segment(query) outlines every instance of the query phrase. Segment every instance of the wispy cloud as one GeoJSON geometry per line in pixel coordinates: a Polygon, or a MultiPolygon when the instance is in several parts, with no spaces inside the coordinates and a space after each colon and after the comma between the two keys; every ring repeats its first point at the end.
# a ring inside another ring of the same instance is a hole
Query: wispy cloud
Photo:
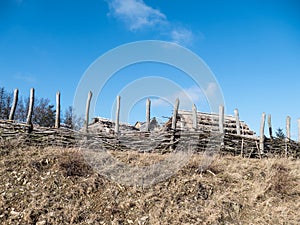
{"type": "Polygon", "coordinates": [[[190,109],[192,106],[192,104],[203,104],[207,101],[206,100],[205,96],[200,88],[196,86],[192,86],[192,87],[184,89],[181,90],[168,96],[163,96],[160,98],[152,100],[152,104],[153,106],[157,106],[168,107],[169,103],[174,104],[175,100],[178,98],[180,101],[180,108],[183,109],[190,109]]]}
{"type": "Polygon", "coordinates": [[[166,15],[159,10],[147,5],[143,0],[107,0],[108,5],[110,10],[108,15],[118,19],[122,21],[130,31],[134,31],[143,30],[149,28],[155,28],[160,36],[164,36],[167,40],[178,44],[185,45],[191,45],[194,39],[194,33],[189,29],[181,25],[176,24],[168,20],[166,15]]]}
{"type": "Polygon", "coordinates": [[[110,10],[109,14],[123,21],[126,25],[131,31],[142,29],[160,24],[166,23],[166,16],[158,10],[151,7],[147,5],[141,0],[112,0],[108,2],[110,10]]]}
{"type": "Polygon", "coordinates": [[[171,40],[176,43],[178,44],[189,45],[193,42],[194,36],[194,35],[191,30],[181,27],[183,28],[176,28],[171,31],[171,40]]]}
{"type": "Polygon", "coordinates": [[[30,84],[35,84],[36,82],[36,78],[30,74],[28,73],[18,73],[16,74],[12,77],[16,80],[22,81],[30,84]]]}

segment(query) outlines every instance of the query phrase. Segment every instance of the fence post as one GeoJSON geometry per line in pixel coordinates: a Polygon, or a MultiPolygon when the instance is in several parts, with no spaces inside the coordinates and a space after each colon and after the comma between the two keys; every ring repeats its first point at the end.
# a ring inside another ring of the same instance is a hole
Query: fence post
{"type": "Polygon", "coordinates": [[[225,132],[224,127],[224,107],[225,106],[221,105],[219,107],[219,130],[222,137],[221,146],[222,147],[224,147],[224,136],[225,132]]]}
{"type": "Polygon", "coordinates": [[[288,116],[286,118],[286,138],[287,142],[289,142],[291,137],[290,133],[291,129],[291,118],[292,117],[288,116]]]}
{"type": "Polygon", "coordinates": [[[14,117],[17,104],[18,100],[18,95],[19,91],[20,90],[16,89],[14,91],[14,97],[12,106],[10,112],[9,116],[9,120],[14,120],[14,117]]]}
{"type": "Polygon", "coordinates": [[[120,101],[121,97],[119,96],[117,96],[117,106],[116,113],[115,128],[115,134],[119,134],[119,124],[120,108],[120,101]]]}
{"type": "Polygon", "coordinates": [[[269,131],[270,139],[273,139],[272,130],[271,116],[271,114],[268,114],[268,127],[269,131]]]}
{"type": "Polygon", "coordinates": [[[196,130],[197,130],[198,126],[197,115],[197,108],[195,104],[193,104],[192,111],[193,126],[193,129],[196,130]]]}
{"type": "Polygon", "coordinates": [[[149,132],[150,130],[150,112],[151,102],[149,98],[148,98],[146,102],[146,131],[149,132]]]}
{"type": "Polygon", "coordinates": [[[291,118],[292,117],[288,116],[286,118],[286,136],[285,143],[286,141],[285,146],[285,156],[289,155],[288,154],[288,148],[289,148],[288,144],[290,141],[291,136],[290,133],[291,129],[290,131],[291,127],[291,118]]]}
{"type": "Polygon", "coordinates": [[[176,128],[177,119],[179,104],[179,99],[177,98],[175,102],[173,114],[172,121],[172,130],[175,130],[176,128]]]}
{"type": "Polygon", "coordinates": [[[298,141],[300,144],[300,117],[298,120],[298,141]]]}
{"type": "Polygon", "coordinates": [[[55,124],[55,128],[60,128],[60,93],[59,90],[56,94],[56,115],[55,124]]]}
{"type": "Polygon", "coordinates": [[[260,128],[260,146],[259,144],[260,150],[260,154],[263,154],[264,152],[264,139],[265,141],[264,134],[264,130],[265,124],[266,114],[263,112],[262,114],[260,128]]]}
{"type": "Polygon", "coordinates": [[[32,118],[34,103],[34,95],[35,91],[34,88],[31,88],[30,91],[29,106],[28,111],[26,124],[28,125],[32,125],[32,118]]]}
{"type": "Polygon", "coordinates": [[[236,123],[236,127],[237,135],[241,135],[240,124],[239,116],[239,112],[237,108],[234,110],[234,111],[236,123]]]}
{"type": "Polygon", "coordinates": [[[85,123],[85,132],[88,132],[89,116],[90,104],[92,96],[92,92],[90,91],[89,91],[86,104],[86,108],[85,123]]]}
{"type": "Polygon", "coordinates": [[[224,107],[225,106],[221,105],[219,107],[219,129],[221,134],[224,134],[224,107]]]}

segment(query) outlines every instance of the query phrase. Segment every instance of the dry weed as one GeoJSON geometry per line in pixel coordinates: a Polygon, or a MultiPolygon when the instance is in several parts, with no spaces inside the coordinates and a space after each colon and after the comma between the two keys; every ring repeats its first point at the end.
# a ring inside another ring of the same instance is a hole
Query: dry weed
{"type": "MultiPolygon", "coordinates": [[[[124,186],[106,179],[94,172],[90,166],[86,164],[80,152],[75,149],[65,149],[53,148],[39,149],[27,147],[26,148],[6,149],[5,154],[1,152],[0,171],[0,224],[7,224],[169,224],[300,224],[299,212],[300,204],[300,161],[284,158],[254,159],[247,159],[238,157],[220,156],[204,171],[197,170],[202,159],[201,154],[195,155],[191,158],[190,163],[169,179],[147,188],[136,186],[124,186]]],[[[122,153],[115,152],[114,156],[126,163],[141,165],[147,165],[151,162],[159,161],[165,156],[132,152],[122,153]]]]}

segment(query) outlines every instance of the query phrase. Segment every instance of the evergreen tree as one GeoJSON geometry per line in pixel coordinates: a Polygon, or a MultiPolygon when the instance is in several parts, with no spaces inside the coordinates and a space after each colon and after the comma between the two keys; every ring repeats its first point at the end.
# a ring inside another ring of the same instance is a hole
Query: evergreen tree
{"type": "Polygon", "coordinates": [[[66,126],[71,129],[75,128],[74,127],[73,120],[73,111],[72,106],[69,106],[66,110],[65,112],[64,119],[63,121],[66,126]]]}
{"type": "Polygon", "coordinates": [[[42,98],[40,99],[35,99],[35,105],[34,107],[32,120],[34,124],[37,124],[44,127],[50,127],[54,126],[55,122],[55,114],[54,105],[49,104],[51,100],[42,98]]]}
{"type": "Polygon", "coordinates": [[[283,134],[283,129],[279,128],[278,128],[276,132],[276,137],[280,139],[284,139],[285,137],[284,132],[283,134]]]}

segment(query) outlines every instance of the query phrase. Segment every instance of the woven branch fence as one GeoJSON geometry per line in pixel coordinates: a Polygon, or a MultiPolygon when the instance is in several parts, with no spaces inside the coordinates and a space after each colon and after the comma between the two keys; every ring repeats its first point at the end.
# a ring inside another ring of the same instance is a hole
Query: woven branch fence
{"type": "Polygon", "coordinates": [[[57,111],[55,127],[49,128],[36,126],[31,123],[32,111],[34,103],[34,89],[31,88],[29,109],[26,123],[18,123],[13,120],[15,110],[17,105],[18,93],[16,88],[14,97],[14,101],[11,111],[9,120],[0,120],[0,149],[8,143],[17,146],[22,146],[27,145],[41,147],[53,146],[62,147],[67,147],[96,148],[106,150],[119,150],[123,151],[130,150],[134,150],[140,152],[157,152],[164,153],[177,150],[175,148],[191,148],[196,152],[201,152],[212,149],[223,154],[240,155],[244,157],[262,157],[276,155],[289,157],[300,158],[300,143],[290,139],[290,118],[287,116],[287,138],[276,138],[272,137],[272,129],[270,116],[268,116],[268,122],[270,138],[267,138],[264,133],[265,121],[266,116],[263,112],[262,117],[260,135],[256,136],[243,121],[240,121],[237,108],[234,110],[234,116],[228,116],[224,115],[224,106],[220,106],[219,110],[219,114],[210,114],[197,112],[195,104],[191,111],[179,111],[179,99],[177,99],[174,106],[173,115],[163,128],[155,131],[150,131],[150,109],[151,103],[149,98],[146,103],[146,131],[139,130],[132,126],[121,124],[119,122],[120,108],[120,97],[117,98],[117,109],[115,122],[107,120],[105,121],[106,125],[112,132],[102,129],[93,129],[93,125],[89,125],[89,107],[92,96],[92,92],[89,92],[87,101],[85,127],[80,131],[76,131],[60,126],[60,92],[57,93],[56,103],[57,111]]]}

